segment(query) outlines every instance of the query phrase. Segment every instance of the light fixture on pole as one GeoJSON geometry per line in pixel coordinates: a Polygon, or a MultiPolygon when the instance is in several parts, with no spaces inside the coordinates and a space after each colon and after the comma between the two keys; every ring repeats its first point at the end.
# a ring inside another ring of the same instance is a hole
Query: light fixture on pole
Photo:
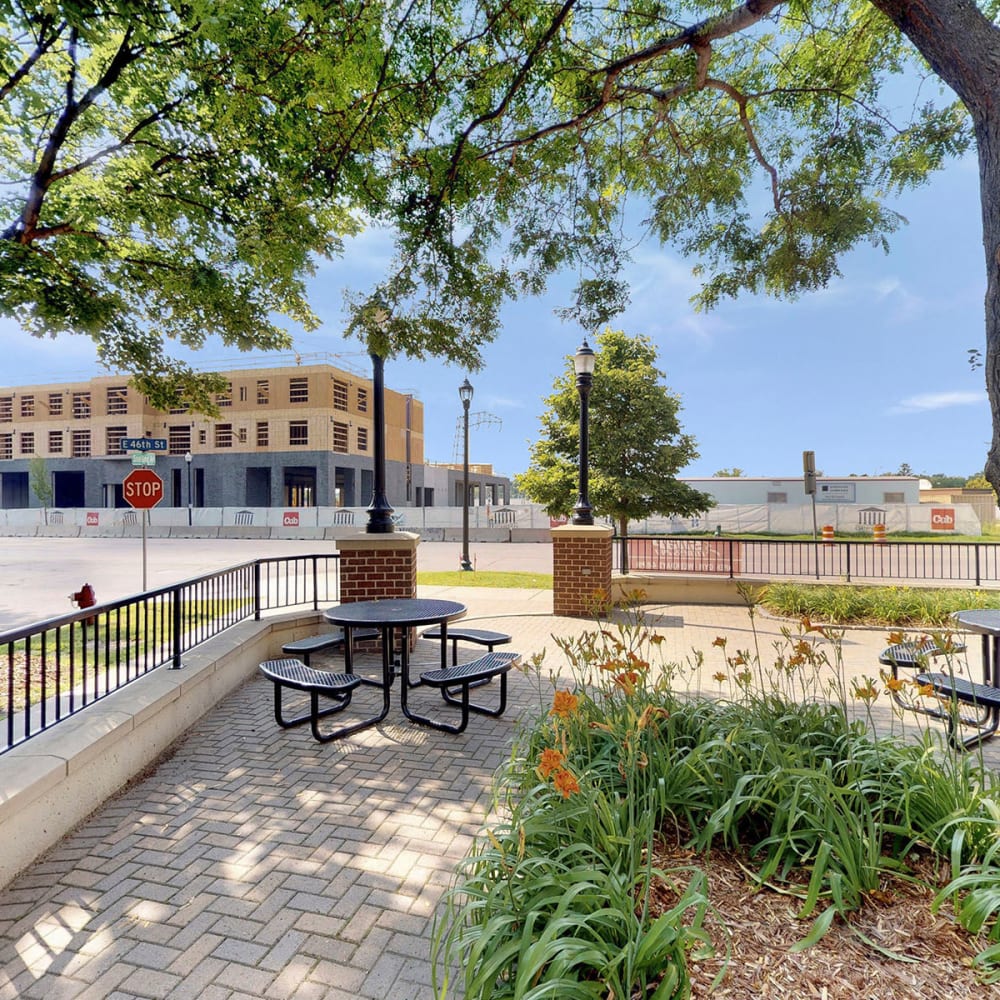
{"type": "Polygon", "coordinates": [[[572,520],[573,525],[594,525],[592,510],[589,501],[588,486],[589,438],[589,398],[596,358],[585,338],[574,357],[574,363],[576,374],[576,384],[580,399],[579,434],[579,493],[572,520]]]}
{"type": "Polygon", "coordinates": [[[193,456],[191,452],[187,451],[184,457],[187,469],[187,489],[188,523],[191,527],[193,523],[193,512],[192,508],[193,504],[192,487],[192,466],[193,456]]]}
{"type": "Polygon", "coordinates": [[[462,547],[461,570],[466,571],[472,571],[472,566],[469,554],[469,412],[474,390],[467,377],[459,388],[459,395],[463,406],[464,428],[463,494],[462,547]]]}

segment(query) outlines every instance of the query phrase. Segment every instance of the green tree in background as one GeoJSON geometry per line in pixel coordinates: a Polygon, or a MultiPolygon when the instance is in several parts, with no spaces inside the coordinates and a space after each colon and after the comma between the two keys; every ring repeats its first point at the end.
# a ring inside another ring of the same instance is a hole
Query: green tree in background
{"type": "Polygon", "coordinates": [[[993,489],[995,501],[997,495],[995,490],[983,474],[978,474],[967,479],[964,484],[965,488],[974,489],[993,489]]]}
{"type": "MultiPolygon", "coordinates": [[[[595,339],[596,358],[590,399],[589,498],[595,514],[613,519],[621,536],[627,535],[628,521],[642,519],[652,514],[689,516],[714,507],[714,499],[676,480],[676,474],[698,456],[693,437],[682,433],[678,415],[681,399],[662,384],[663,373],[655,367],[656,351],[649,338],[608,329],[595,339]]],[[[514,478],[518,488],[533,501],[543,505],[551,516],[570,514],[576,498],[579,479],[579,398],[572,359],[554,385],[554,393],[547,398],[539,440],[532,445],[530,470],[514,478]]]]}
{"type": "Polygon", "coordinates": [[[44,458],[36,454],[31,457],[29,464],[29,479],[31,490],[37,498],[42,506],[45,523],[48,523],[47,511],[52,502],[54,491],[50,475],[44,458]]]}
{"type": "Polygon", "coordinates": [[[713,476],[717,478],[738,478],[744,476],[745,474],[744,470],[738,467],[732,467],[719,470],[713,473],[713,476]]]}

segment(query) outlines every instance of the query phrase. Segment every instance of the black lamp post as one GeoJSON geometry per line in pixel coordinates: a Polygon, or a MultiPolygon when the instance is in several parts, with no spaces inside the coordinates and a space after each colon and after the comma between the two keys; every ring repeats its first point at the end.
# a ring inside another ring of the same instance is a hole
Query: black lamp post
{"type": "Polygon", "coordinates": [[[187,489],[188,523],[191,527],[193,523],[193,512],[192,508],[193,504],[192,485],[192,466],[193,456],[191,452],[187,451],[184,457],[187,470],[187,489]]]}
{"type": "Polygon", "coordinates": [[[374,352],[370,352],[373,368],[373,433],[374,484],[372,500],[368,507],[368,521],[365,533],[392,533],[395,529],[391,516],[394,510],[385,496],[385,410],[384,387],[384,359],[374,352]]]}
{"type": "Polygon", "coordinates": [[[589,398],[595,364],[595,355],[585,339],[574,356],[576,383],[580,399],[579,436],[579,494],[572,520],[573,525],[594,525],[593,517],[588,494],[589,430],[589,398]]]}
{"type": "Polygon", "coordinates": [[[467,377],[459,388],[459,395],[463,406],[464,416],[464,451],[463,474],[463,509],[462,532],[462,549],[461,570],[466,571],[472,571],[472,566],[469,553],[469,412],[474,390],[467,377]]]}

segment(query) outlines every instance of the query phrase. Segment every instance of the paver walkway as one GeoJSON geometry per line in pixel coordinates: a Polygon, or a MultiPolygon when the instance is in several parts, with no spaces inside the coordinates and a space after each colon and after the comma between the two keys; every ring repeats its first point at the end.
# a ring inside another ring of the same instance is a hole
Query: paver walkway
{"type": "MultiPolygon", "coordinates": [[[[254,678],[193,727],[165,759],[111,801],[0,894],[0,998],[156,998],[214,1000],[249,998],[431,1000],[430,951],[433,919],[456,866],[487,819],[493,772],[508,755],[518,718],[539,702],[529,677],[511,674],[509,712],[500,720],[474,716],[466,733],[456,737],[406,723],[395,704],[385,724],[340,742],[319,746],[305,727],[284,731],[273,723],[270,683],[254,678]]],[[[527,655],[547,648],[546,666],[559,669],[559,656],[550,635],[578,633],[593,623],[551,617],[551,592],[426,589],[421,594],[462,599],[471,607],[467,623],[512,632],[510,648],[527,655]]],[[[670,655],[681,659],[696,647],[709,654],[713,637],[723,634],[742,649],[749,645],[749,621],[743,609],[693,606],[650,609],[650,622],[662,632],[670,655]]],[[[874,675],[885,634],[852,631],[845,642],[845,661],[851,670],[874,675]]],[[[779,623],[758,621],[764,651],[779,633],[779,623]]],[[[417,662],[435,663],[436,648],[418,643],[417,662]]],[[[377,696],[364,688],[356,697],[377,696]]]]}

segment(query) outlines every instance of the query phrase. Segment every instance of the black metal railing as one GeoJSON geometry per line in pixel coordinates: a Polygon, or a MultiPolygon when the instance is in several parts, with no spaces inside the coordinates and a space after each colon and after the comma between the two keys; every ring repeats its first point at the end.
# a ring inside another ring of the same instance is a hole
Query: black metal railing
{"type": "Polygon", "coordinates": [[[0,684],[0,723],[3,727],[0,753],[63,720],[155,668],[181,668],[184,653],[243,620],[260,619],[262,612],[297,606],[336,603],[339,599],[339,555],[325,554],[260,559],[152,591],[0,633],[0,684]]]}
{"type": "Polygon", "coordinates": [[[674,573],[742,577],[837,579],[848,581],[921,581],[978,586],[1000,583],[1000,544],[988,542],[954,542],[843,540],[819,541],[724,538],[691,538],[675,535],[639,535],[613,539],[613,568],[624,573],[633,572],[674,573]]]}

